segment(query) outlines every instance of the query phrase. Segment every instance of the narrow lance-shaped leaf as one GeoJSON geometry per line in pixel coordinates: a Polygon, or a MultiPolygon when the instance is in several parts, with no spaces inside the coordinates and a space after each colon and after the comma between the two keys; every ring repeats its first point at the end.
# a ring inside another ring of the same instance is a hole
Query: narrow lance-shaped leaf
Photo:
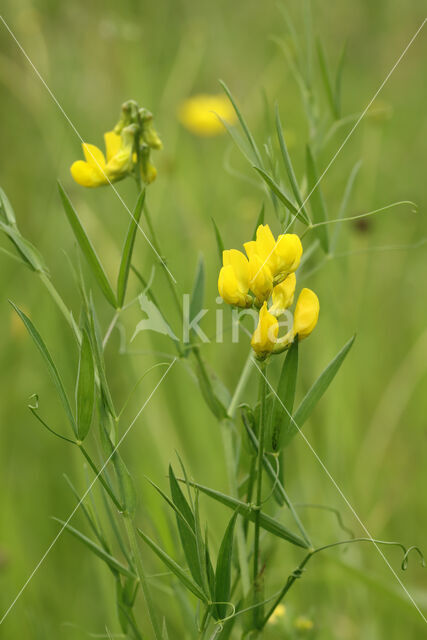
{"type": "Polygon", "coordinates": [[[298,366],[298,340],[294,340],[287,354],[282,367],[277,390],[277,396],[274,396],[273,404],[271,433],[272,435],[272,445],[273,451],[279,451],[282,441],[286,441],[287,434],[289,430],[293,408],[295,395],[298,366]]]}
{"type": "Polygon", "coordinates": [[[67,523],[57,518],[53,518],[75,537],[88,547],[93,553],[106,562],[111,569],[120,573],[125,576],[135,578],[136,576],[126,567],[102,548],[82,533],[67,523]]]}
{"type": "Polygon", "coordinates": [[[306,225],[308,222],[308,217],[303,205],[303,201],[295,174],[287,147],[280,119],[278,105],[276,105],[276,111],[275,115],[276,119],[276,128],[280,147],[284,163],[291,187],[299,206],[301,215],[304,217],[306,225]]]}
{"type": "Polygon", "coordinates": [[[117,308],[117,303],[116,298],[104,270],[92,244],[87,235],[70,201],[61,184],[58,184],[59,190],[65,213],[71,226],[76,239],[91,269],[93,274],[97,281],[100,288],[108,302],[115,308],[117,308]]]}
{"type": "Polygon", "coordinates": [[[322,43],[318,38],[317,43],[317,50],[322,79],[325,87],[325,90],[332,115],[336,120],[339,116],[338,115],[334,92],[332,84],[331,76],[327,61],[325,52],[322,43]]]}
{"type": "Polygon", "coordinates": [[[90,429],[93,415],[95,395],[95,376],[93,355],[89,338],[86,330],[83,330],[78,373],[76,387],[77,428],[77,433],[78,437],[82,442],[86,437],[90,429]]]}
{"type": "Polygon", "coordinates": [[[137,529],[138,533],[141,537],[167,567],[171,572],[175,574],[182,584],[194,594],[197,598],[206,603],[208,599],[200,588],[177,563],[152,540],[143,532],[139,529],[137,529]]]}
{"type": "Polygon", "coordinates": [[[145,188],[139,195],[128,229],[122,253],[122,256],[119,270],[117,286],[117,302],[120,309],[122,307],[124,302],[131,263],[136,234],[141,216],[145,199],[145,188]]]}
{"type": "Polygon", "coordinates": [[[259,214],[256,223],[253,234],[252,235],[252,240],[256,240],[256,233],[259,226],[264,224],[265,212],[265,207],[264,203],[263,203],[259,214]]]}
{"type": "MultiPolygon", "coordinates": [[[[307,145],[306,150],[307,173],[308,185],[312,215],[314,223],[322,223],[326,222],[328,218],[327,213],[326,206],[319,183],[318,174],[314,158],[309,145],[307,145]]],[[[314,229],[322,248],[325,253],[328,253],[329,249],[329,240],[327,226],[326,224],[320,224],[322,225],[314,229]]]]}
{"type": "Polygon", "coordinates": [[[169,467],[169,480],[171,493],[173,502],[176,508],[182,517],[177,515],[177,522],[178,530],[182,546],[189,569],[195,581],[201,586],[202,582],[201,570],[200,566],[195,533],[195,522],[194,515],[177,481],[171,465],[169,467]],[[182,518],[186,521],[182,521],[182,518]]]}
{"type": "MultiPolygon", "coordinates": [[[[191,485],[222,504],[235,511],[237,510],[242,517],[247,518],[251,521],[255,521],[256,512],[249,504],[218,491],[191,481],[191,485]]],[[[278,521],[262,512],[260,514],[260,527],[278,537],[286,540],[297,546],[304,548],[308,547],[307,543],[301,538],[290,531],[278,521]]]]}
{"type": "Polygon", "coordinates": [[[307,221],[301,211],[299,211],[296,205],[291,201],[289,197],[282,188],[278,186],[276,182],[262,169],[254,165],[254,168],[277,197],[298,219],[306,225],[307,221]]]}
{"type": "Polygon", "coordinates": [[[27,330],[45,361],[52,379],[56,388],[74,433],[77,435],[77,430],[75,421],[68,398],[58,371],[50,354],[42,338],[30,319],[11,301],[11,304],[23,322],[27,330]]]}
{"type": "Polygon", "coordinates": [[[220,619],[225,617],[230,608],[227,604],[230,598],[231,582],[232,551],[233,547],[234,528],[238,512],[236,511],[233,515],[226,529],[219,551],[215,575],[215,600],[217,603],[217,611],[220,619]]]}
{"type": "Polygon", "coordinates": [[[218,227],[213,217],[211,217],[212,222],[215,234],[216,241],[219,258],[220,266],[222,266],[222,259],[224,248],[224,244],[218,227]]]}
{"type": "Polygon", "coordinates": [[[288,432],[287,438],[284,444],[286,446],[301,428],[310,415],[314,408],[329,386],[342,364],[354,341],[355,337],[354,335],[338,353],[325,369],[307,393],[295,413],[288,432]]]}
{"type": "Polygon", "coordinates": [[[203,306],[204,297],[205,281],[205,275],[204,260],[202,255],[200,255],[197,266],[196,273],[191,296],[190,303],[190,319],[193,319],[202,310],[203,306]]]}

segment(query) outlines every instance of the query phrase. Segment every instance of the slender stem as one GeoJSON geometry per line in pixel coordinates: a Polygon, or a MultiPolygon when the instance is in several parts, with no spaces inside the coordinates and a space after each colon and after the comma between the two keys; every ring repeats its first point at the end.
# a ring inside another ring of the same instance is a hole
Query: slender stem
{"type": "Polygon", "coordinates": [[[239,402],[241,395],[245,388],[252,369],[252,353],[250,352],[248,356],[236,387],[231,401],[228,409],[227,413],[230,418],[233,418],[239,402]]]}
{"type": "MultiPolygon", "coordinates": [[[[236,477],[235,458],[232,434],[232,421],[225,419],[220,422],[224,450],[227,470],[228,480],[231,495],[238,498],[238,489],[236,477]]],[[[238,518],[235,527],[235,532],[241,578],[243,595],[245,596],[249,593],[250,585],[249,570],[246,545],[245,536],[243,526],[240,518],[238,518]]]]}
{"type": "Polygon", "coordinates": [[[112,319],[104,337],[102,344],[104,350],[108,342],[112,332],[116,324],[120,314],[120,311],[116,311],[112,319]]]}
{"type": "Polygon", "coordinates": [[[132,521],[128,513],[124,513],[124,522],[131,550],[136,567],[137,572],[147,607],[150,620],[156,640],[162,640],[162,634],[160,625],[157,619],[151,594],[145,576],[140,551],[138,546],[132,521]]]}
{"type": "Polygon", "coordinates": [[[79,447],[88,463],[101,483],[103,487],[107,493],[118,510],[121,512],[124,510],[122,506],[115,496],[110,487],[103,477],[102,472],[100,472],[90,456],[84,447],[80,443],[79,447]]]}
{"type": "MultiPolygon", "coordinates": [[[[260,516],[262,500],[262,483],[264,463],[264,447],[266,414],[266,361],[260,363],[261,374],[260,381],[260,410],[259,433],[259,442],[257,460],[256,506],[255,521],[254,546],[253,569],[254,595],[255,604],[257,604],[259,587],[258,583],[259,567],[260,525],[260,516]]],[[[255,626],[257,627],[259,622],[260,608],[255,608],[254,615],[255,626]]]]}
{"type": "Polygon", "coordinates": [[[71,312],[65,304],[62,298],[54,286],[52,282],[48,276],[43,272],[39,272],[40,279],[51,296],[57,306],[67,321],[67,322],[73,331],[79,343],[81,342],[81,333],[75,321],[71,312]]]}

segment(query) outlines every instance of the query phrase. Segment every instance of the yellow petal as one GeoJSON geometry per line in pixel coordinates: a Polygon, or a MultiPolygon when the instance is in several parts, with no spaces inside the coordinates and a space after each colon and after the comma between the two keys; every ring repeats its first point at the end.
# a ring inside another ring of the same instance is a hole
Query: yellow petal
{"type": "Polygon", "coordinates": [[[299,236],[295,234],[285,234],[279,236],[277,242],[274,252],[275,256],[275,277],[285,277],[290,273],[294,272],[298,268],[303,251],[301,242],[299,236]]]}
{"type": "Polygon", "coordinates": [[[260,225],[257,230],[256,235],[256,246],[257,252],[263,261],[270,261],[276,244],[274,237],[270,229],[269,225],[260,225]]]}
{"type": "Polygon", "coordinates": [[[245,255],[240,251],[233,249],[223,251],[223,265],[226,266],[230,265],[233,268],[240,290],[246,294],[249,288],[249,263],[245,255]]]}
{"type": "Polygon", "coordinates": [[[263,261],[258,254],[254,253],[249,260],[249,287],[256,297],[258,302],[260,304],[269,299],[273,288],[273,278],[269,268],[263,261]]]}
{"type": "Polygon", "coordinates": [[[95,168],[99,171],[105,170],[105,166],[106,164],[104,155],[100,149],[94,145],[86,143],[83,143],[82,146],[85,158],[87,163],[91,166],[95,168]]]}
{"type": "Polygon", "coordinates": [[[80,160],[73,163],[70,169],[71,174],[74,180],[80,185],[86,187],[95,187],[107,184],[108,182],[103,174],[98,170],[86,162],[80,160]]]}
{"type": "Polygon", "coordinates": [[[277,338],[279,327],[277,319],[268,311],[266,302],[264,302],[259,314],[259,320],[258,325],[251,339],[251,345],[256,354],[262,356],[266,355],[272,352],[277,341],[277,338]]]}
{"type": "Polygon", "coordinates": [[[319,301],[317,295],[311,290],[307,288],[303,288],[298,298],[294,314],[294,318],[293,331],[294,335],[298,334],[299,340],[303,339],[309,336],[317,324],[319,313],[319,301]]]}
{"type": "Polygon", "coordinates": [[[251,241],[244,243],[244,247],[247,255],[249,259],[256,254],[257,254],[257,245],[256,241],[251,241]]]}
{"type": "Polygon", "coordinates": [[[296,284],[296,278],[295,273],[290,273],[283,282],[274,287],[272,295],[273,304],[269,311],[275,315],[279,315],[291,306],[293,302],[296,284]]]}
{"type": "Polygon", "coordinates": [[[122,144],[122,140],[121,136],[117,134],[113,131],[109,131],[104,134],[107,162],[109,162],[120,150],[122,144]]]}
{"type": "Polygon", "coordinates": [[[212,95],[200,94],[192,97],[184,101],[181,106],[178,114],[180,122],[189,130],[196,135],[203,137],[212,137],[224,133],[225,129],[221,119],[233,124],[236,119],[235,113],[228,99],[222,95],[212,95]]]}
{"type": "Polygon", "coordinates": [[[218,280],[218,290],[222,299],[229,304],[243,307],[247,307],[247,291],[243,292],[240,288],[236,275],[231,265],[228,265],[221,268],[218,280]]]}

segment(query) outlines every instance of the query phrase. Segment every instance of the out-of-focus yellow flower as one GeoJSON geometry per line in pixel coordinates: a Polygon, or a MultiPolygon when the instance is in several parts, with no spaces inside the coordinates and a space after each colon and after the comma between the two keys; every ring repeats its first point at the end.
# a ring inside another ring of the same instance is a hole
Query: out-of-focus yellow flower
{"type": "Polygon", "coordinates": [[[277,284],[284,280],[289,274],[295,272],[299,265],[303,249],[299,236],[295,234],[281,234],[276,241],[268,225],[260,225],[257,230],[256,235],[256,240],[244,244],[245,249],[249,258],[257,254],[261,260],[261,264],[269,267],[273,277],[274,283],[277,284]]]}
{"type": "Polygon", "coordinates": [[[180,122],[190,131],[196,135],[203,137],[212,137],[223,133],[225,129],[220,119],[225,120],[228,124],[233,124],[236,119],[236,115],[227,97],[221,94],[215,95],[203,94],[199,94],[191,97],[184,101],[181,106],[178,114],[180,122]]]}
{"type": "Polygon", "coordinates": [[[269,624],[275,624],[283,618],[286,614],[286,609],[285,605],[281,604],[279,604],[274,610],[270,617],[268,621],[269,624]]]}
{"type": "Polygon", "coordinates": [[[264,302],[259,314],[259,320],[258,325],[251,339],[251,345],[257,356],[264,358],[274,350],[277,340],[279,326],[276,317],[269,313],[267,306],[267,302],[264,302]]]}
{"type": "Polygon", "coordinates": [[[112,131],[104,133],[106,153],[106,158],[102,151],[94,145],[86,143],[82,144],[85,161],[80,160],[73,163],[70,170],[75,181],[82,186],[89,187],[96,187],[114,182],[122,179],[129,173],[132,167],[132,145],[130,141],[123,142],[123,138],[112,131]]]}
{"type": "Polygon", "coordinates": [[[296,618],[294,622],[294,626],[296,630],[302,632],[306,632],[310,631],[314,628],[314,624],[313,621],[308,618],[304,616],[300,616],[296,618]]]}
{"type": "Polygon", "coordinates": [[[296,274],[291,272],[283,282],[275,286],[272,293],[272,297],[273,305],[269,310],[272,314],[277,316],[281,314],[292,305],[296,286],[296,274]]]}
{"type": "Polygon", "coordinates": [[[293,332],[294,336],[298,334],[299,341],[309,336],[317,324],[319,313],[319,301],[317,295],[311,290],[307,288],[303,288],[298,298],[294,314],[293,332]]]}
{"type": "Polygon", "coordinates": [[[232,249],[223,251],[223,267],[221,268],[218,280],[218,287],[219,293],[223,300],[229,304],[241,307],[247,307],[251,305],[253,299],[248,295],[249,287],[249,263],[245,255],[241,252],[237,250],[232,249]]]}

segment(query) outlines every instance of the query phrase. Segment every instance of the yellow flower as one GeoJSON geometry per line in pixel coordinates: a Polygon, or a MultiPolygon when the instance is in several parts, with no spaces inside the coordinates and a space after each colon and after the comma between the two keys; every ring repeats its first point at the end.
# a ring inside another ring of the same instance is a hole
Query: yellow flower
{"type": "Polygon", "coordinates": [[[264,357],[273,351],[276,344],[279,327],[276,317],[269,313],[267,306],[267,302],[264,302],[259,314],[259,320],[258,325],[251,339],[251,345],[256,354],[261,357],[264,357]]]}
{"type": "Polygon", "coordinates": [[[94,145],[86,143],[81,144],[86,161],[79,160],[73,163],[70,170],[75,181],[82,186],[89,187],[96,187],[120,180],[128,174],[132,167],[132,145],[129,141],[124,146],[122,137],[111,131],[104,133],[106,153],[106,158],[101,150],[94,145]]]}
{"type": "Polygon", "coordinates": [[[241,307],[247,307],[251,305],[252,300],[248,294],[249,288],[249,263],[245,255],[241,252],[237,250],[232,249],[223,251],[223,267],[221,268],[218,280],[218,287],[219,293],[223,300],[229,304],[235,305],[241,307]]]}
{"type": "Polygon", "coordinates": [[[268,621],[269,624],[275,624],[286,615],[286,609],[285,605],[281,604],[279,604],[274,610],[270,617],[268,621]]]}
{"type": "Polygon", "coordinates": [[[308,618],[304,616],[300,616],[295,620],[294,625],[295,629],[296,629],[303,632],[310,631],[314,628],[314,623],[308,618]]]}
{"type": "Polygon", "coordinates": [[[203,137],[212,137],[223,133],[225,130],[224,126],[219,118],[226,121],[230,124],[234,123],[236,119],[235,113],[228,99],[221,94],[217,95],[199,94],[189,98],[183,102],[179,110],[179,120],[188,130],[197,135],[203,137]]]}
{"type": "Polygon", "coordinates": [[[302,253],[302,245],[299,237],[295,234],[281,234],[276,241],[268,225],[260,225],[257,230],[256,235],[256,240],[244,244],[245,249],[249,258],[257,254],[261,260],[261,264],[268,266],[273,277],[274,283],[279,283],[285,279],[289,274],[295,272],[299,265],[302,253]]]}
{"type": "Polygon", "coordinates": [[[268,266],[263,264],[262,260],[257,254],[253,254],[249,259],[249,287],[256,297],[258,303],[261,304],[265,301],[268,300],[272,292],[273,286],[273,278],[270,270],[268,266]]]}
{"type": "Polygon", "coordinates": [[[311,290],[307,288],[303,288],[298,298],[294,314],[293,332],[294,336],[298,334],[299,341],[309,336],[317,324],[319,313],[319,301],[317,295],[311,290]]]}
{"type": "Polygon", "coordinates": [[[293,302],[296,284],[296,278],[295,273],[290,273],[284,281],[274,287],[272,297],[273,304],[269,311],[274,315],[278,316],[291,306],[293,302]]]}

